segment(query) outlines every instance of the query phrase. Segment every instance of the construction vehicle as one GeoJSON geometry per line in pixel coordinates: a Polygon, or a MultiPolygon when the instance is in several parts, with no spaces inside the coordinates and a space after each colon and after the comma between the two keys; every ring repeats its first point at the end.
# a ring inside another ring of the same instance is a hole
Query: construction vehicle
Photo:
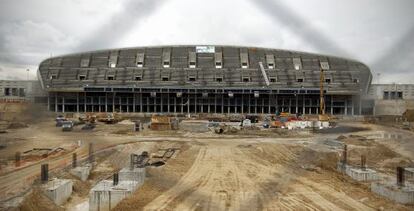
{"type": "Polygon", "coordinates": [[[325,78],[324,71],[324,67],[320,66],[320,106],[318,118],[319,121],[329,121],[330,119],[330,118],[326,113],[325,106],[324,89],[325,78]]]}
{"type": "Polygon", "coordinates": [[[71,121],[63,121],[62,124],[62,131],[72,131],[73,129],[74,123],[71,121]]]}
{"type": "Polygon", "coordinates": [[[114,113],[107,113],[103,116],[98,116],[97,119],[99,122],[103,122],[107,124],[112,124],[116,123],[120,120],[116,114],[114,113]]]}

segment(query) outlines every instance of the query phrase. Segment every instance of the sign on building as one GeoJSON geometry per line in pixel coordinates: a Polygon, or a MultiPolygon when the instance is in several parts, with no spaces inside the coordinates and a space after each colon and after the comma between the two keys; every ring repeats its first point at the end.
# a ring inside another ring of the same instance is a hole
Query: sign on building
{"type": "Polygon", "coordinates": [[[215,47],[213,46],[196,46],[196,53],[215,53],[215,47]]]}

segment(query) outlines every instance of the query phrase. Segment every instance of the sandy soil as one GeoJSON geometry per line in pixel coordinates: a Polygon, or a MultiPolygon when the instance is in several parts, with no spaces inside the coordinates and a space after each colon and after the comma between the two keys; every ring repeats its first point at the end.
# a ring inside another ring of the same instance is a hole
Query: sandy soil
{"type": "MultiPolygon", "coordinates": [[[[170,181],[176,185],[166,191],[161,190],[159,196],[150,201],[151,197],[144,197],[149,188],[143,187],[132,197],[119,204],[117,210],[131,210],[143,208],[137,205],[146,204],[143,210],[289,210],[374,210],[380,207],[405,210],[406,208],[389,202],[384,205],[383,200],[377,197],[368,191],[366,187],[355,185],[351,189],[343,182],[337,174],[326,168],[335,164],[335,159],[329,163],[314,163],[324,168],[319,168],[315,171],[306,171],[297,164],[312,164],[307,159],[315,156],[314,152],[305,150],[301,147],[281,144],[240,145],[235,142],[225,144],[213,141],[204,146],[200,146],[193,164],[177,182],[166,173],[161,182],[170,181]],[[360,194],[354,196],[353,192],[359,192],[366,198],[361,202],[360,194]],[[145,204],[145,200],[149,201],[145,204]]],[[[325,158],[333,157],[329,154],[324,154],[325,158]]]]}
{"type": "MultiPolygon", "coordinates": [[[[211,133],[194,133],[179,131],[167,131],[163,132],[146,130],[139,133],[125,132],[124,126],[113,126],[101,124],[93,131],[82,131],[78,129],[72,132],[64,132],[54,126],[53,118],[29,124],[27,128],[9,130],[7,134],[0,134],[1,142],[11,141],[9,145],[0,151],[0,159],[11,159],[16,151],[22,151],[36,147],[54,147],[71,145],[82,139],[82,146],[76,149],[79,158],[86,157],[89,143],[94,143],[95,151],[111,148],[111,152],[104,156],[92,173],[90,181],[83,183],[75,180],[75,193],[65,207],[69,209],[75,207],[77,203],[85,201],[88,192],[95,182],[108,177],[116,170],[128,165],[129,154],[145,151],[154,152],[159,148],[176,147],[181,149],[175,158],[168,160],[166,165],[156,168],[147,168],[147,178],[143,186],[130,197],[119,203],[115,210],[375,210],[379,209],[392,210],[409,210],[414,208],[400,205],[379,197],[370,192],[367,184],[357,183],[338,173],[334,169],[339,157],[341,148],[327,145],[325,140],[334,140],[341,135],[340,131],[317,134],[295,132],[292,136],[287,132],[280,133],[269,131],[257,135],[248,132],[222,135],[211,133]]],[[[350,162],[357,163],[361,154],[366,154],[368,165],[377,168],[382,171],[392,173],[396,165],[411,165],[414,158],[414,133],[375,125],[360,124],[368,129],[352,131],[352,134],[368,137],[375,133],[395,133],[402,134],[402,139],[376,139],[361,141],[356,138],[343,140],[350,148],[350,162]]],[[[40,164],[48,161],[50,169],[59,169],[71,163],[71,151],[56,157],[51,157],[11,171],[3,172],[0,176],[0,195],[2,199],[17,193],[30,186],[40,173],[40,164]]],[[[34,201],[40,200],[31,195],[24,204],[28,210],[40,210],[48,204],[36,207],[34,201]]]]}

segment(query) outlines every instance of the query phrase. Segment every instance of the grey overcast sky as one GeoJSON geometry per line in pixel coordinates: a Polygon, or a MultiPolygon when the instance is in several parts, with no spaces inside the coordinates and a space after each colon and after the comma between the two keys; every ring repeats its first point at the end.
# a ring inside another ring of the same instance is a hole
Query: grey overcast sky
{"type": "Polygon", "coordinates": [[[36,78],[37,66],[42,60],[52,56],[89,50],[139,46],[181,44],[218,44],[266,47],[318,53],[356,59],[366,64],[371,68],[374,78],[374,83],[414,83],[414,0],[408,0],[279,0],[104,0],[0,0],[0,79],[26,79],[26,69],[30,69],[30,79],[36,78]]]}

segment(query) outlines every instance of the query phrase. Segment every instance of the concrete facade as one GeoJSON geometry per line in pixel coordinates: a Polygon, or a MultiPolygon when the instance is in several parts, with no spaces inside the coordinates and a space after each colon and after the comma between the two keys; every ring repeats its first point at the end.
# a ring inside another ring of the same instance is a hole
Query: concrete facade
{"type": "Polygon", "coordinates": [[[317,114],[319,107],[320,66],[325,67],[326,113],[345,115],[361,114],[360,96],[367,92],[372,77],[369,69],[366,65],[353,60],[307,53],[264,48],[229,46],[159,46],[98,51],[75,54],[47,59],[40,64],[39,73],[41,83],[49,95],[48,106],[51,111],[60,112],[105,112],[184,113],[269,113],[284,112],[308,114],[317,114]]]}
{"type": "Polygon", "coordinates": [[[363,98],[373,102],[372,108],[372,115],[388,115],[399,116],[403,114],[407,109],[414,109],[414,84],[372,84],[369,89],[367,95],[363,98]]]}
{"type": "Polygon", "coordinates": [[[7,101],[17,100],[22,101],[36,102],[45,100],[47,95],[45,91],[43,90],[39,81],[37,80],[0,80],[0,100],[7,101]]]}

